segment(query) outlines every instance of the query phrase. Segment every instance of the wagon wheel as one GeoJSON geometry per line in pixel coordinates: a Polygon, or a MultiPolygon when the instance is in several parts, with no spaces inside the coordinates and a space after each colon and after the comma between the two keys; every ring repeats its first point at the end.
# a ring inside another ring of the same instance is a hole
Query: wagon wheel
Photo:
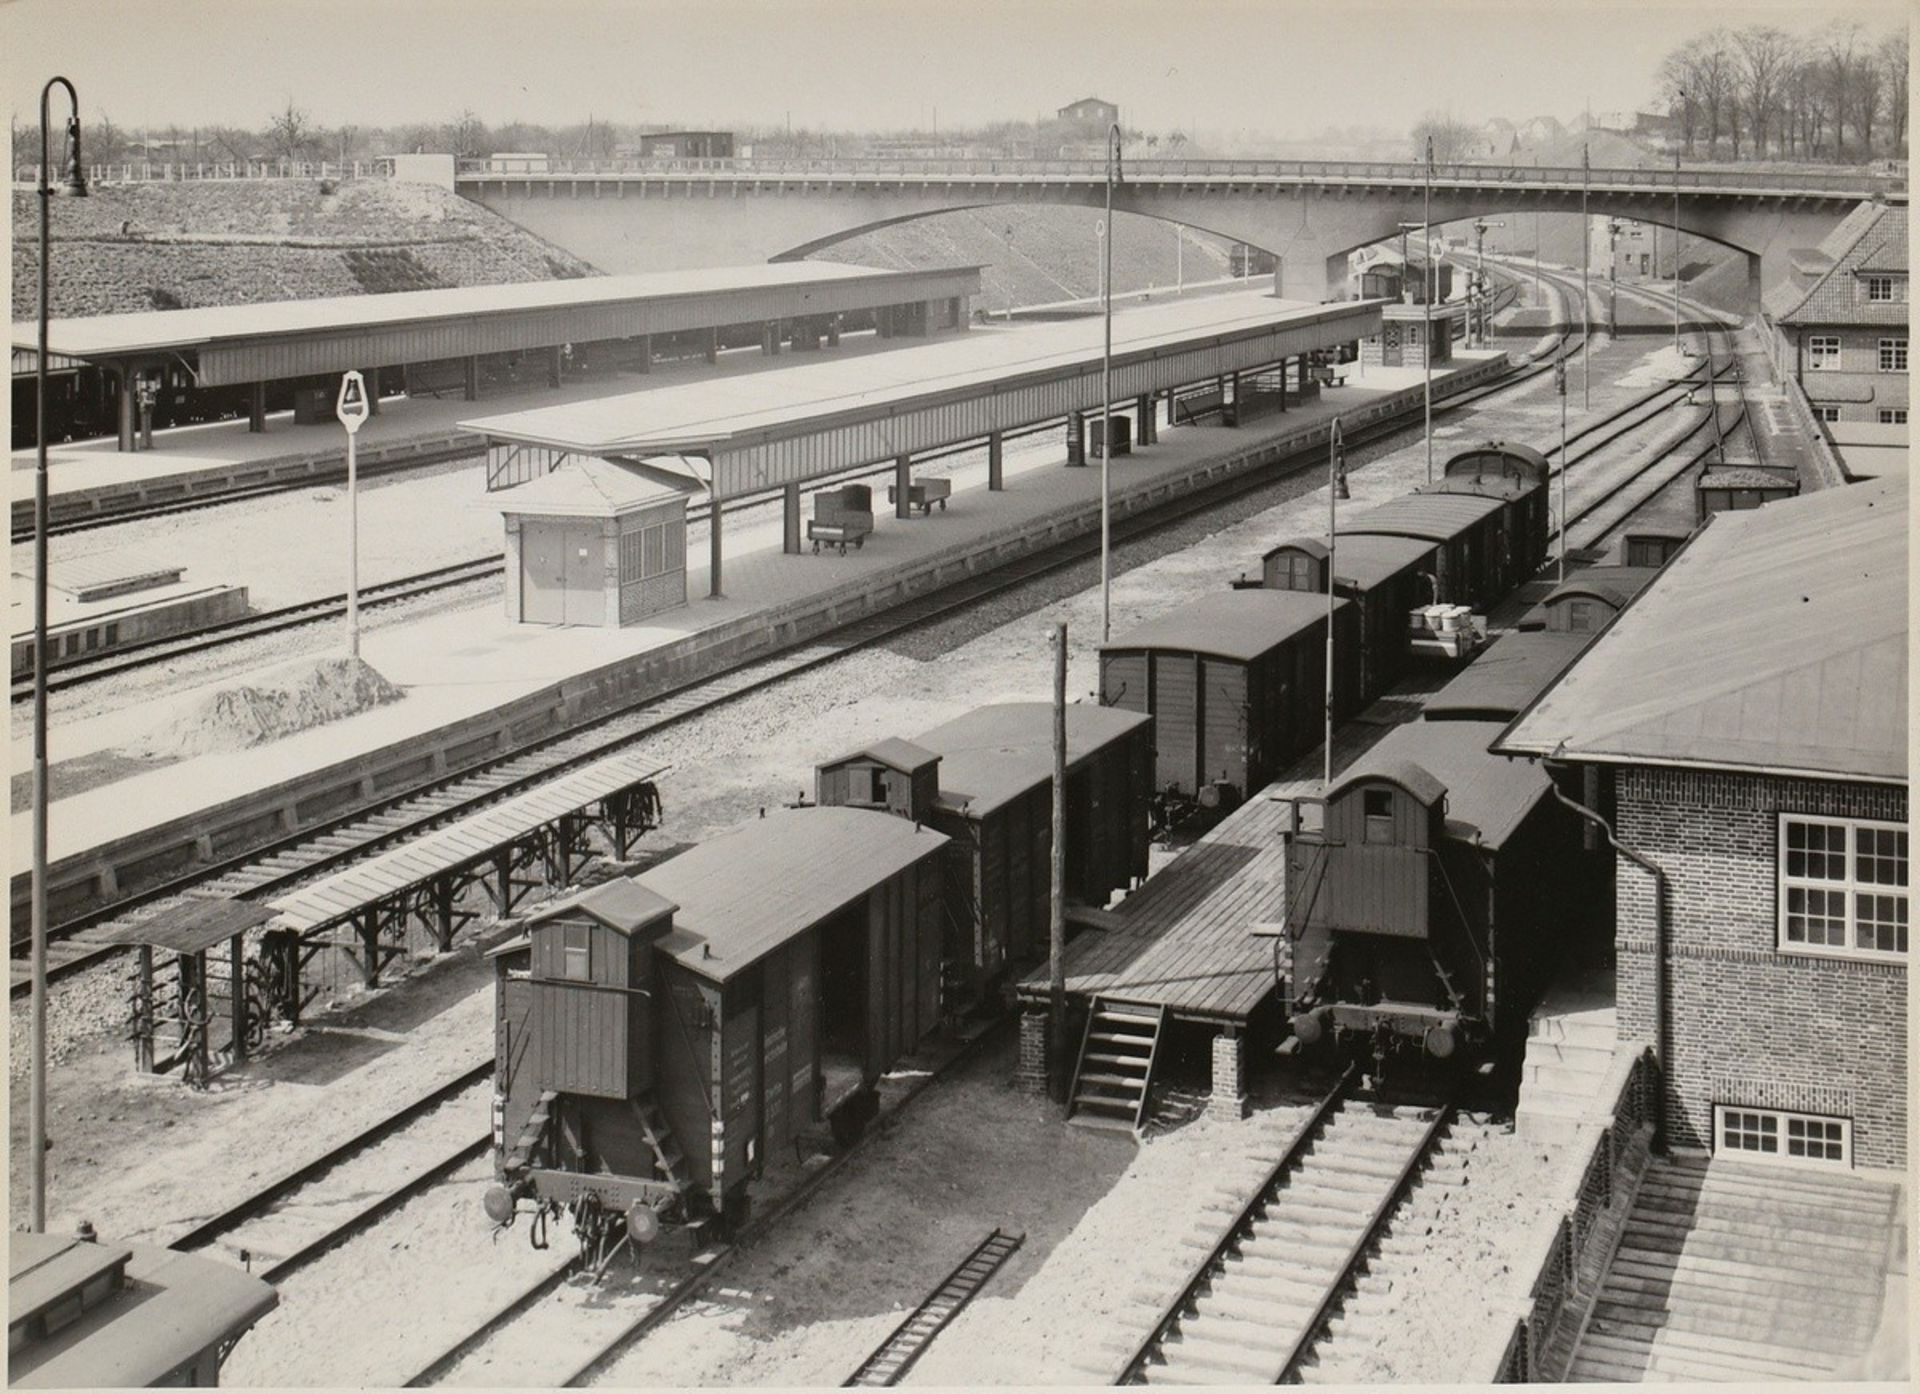
{"type": "Polygon", "coordinates": [[[821,550],[821,546],[820,542],[817,538],[812,541],[812,550],[815,555],[819,554],[821,550]]]}
{"type": "Polygon", "coordinates": [[[864,537],[856,539],[854,545],[856,550],[863,548],[864,542],[864,537]]]}
{"type": "Polygon", "coordinates": [[[204,1089],[209,1081],[210,1069],[206,1051],[207,1031],[211,1018],[204,991],[183,989],[180,1000],[182,1079],[189,1088],[197,1090],[204,1089]]]}
{"type": "Polygon", "coordinates": [[[944,512],[947,508],[947,500],[943,498],[938,501],[940,510],[944,512]]]}

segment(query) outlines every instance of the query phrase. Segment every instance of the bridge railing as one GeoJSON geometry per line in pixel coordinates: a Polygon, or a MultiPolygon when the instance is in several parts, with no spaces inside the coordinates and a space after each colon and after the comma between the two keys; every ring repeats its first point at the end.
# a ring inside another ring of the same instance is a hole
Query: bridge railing
{"type": "MultiPolygon", "coordinates": [[[[684,173],[760,178],[829,177],[968,178],[1105,180],[1106,164],[1100,159],[735,157],[723,159],[555,159],[540,163],[475,159],[459,161],[458,174],[469,178],[502,177],[529,179],[636,176],[684,173]]],[[[1417,162],[1128,158],[1122,161],[1122,179],[1154,183],[1189,179],[1270,181],[1411,183],[1424,180],[1424,166],[1417,162]]],[[[1672,191],[1677,179],[1671,168],[1613,168],[1464,163],[1436,165],[1433,178],[1440,185],[1569,187],[1587,180],[1594,188],[1672,191]]],[[[1905,191],[1904,175],[1863,171],[1681,170],[1678,186],[1682,192],[1742,191],[1828,193],[1860,197],[1905,191]]]]}
{"type": "MultiPolygon", "coordinates": [[[[392,160],[376,159],[350,162],[306,161],[240,161],[194,162],[136,161],[88,165],[87,176],[91,184],[282,179],[334,179],[391,177],[392,160]]],[[[38,165],[16,166],[12,182],[25,186],[38,185],[39,171],[38,165]]]]}

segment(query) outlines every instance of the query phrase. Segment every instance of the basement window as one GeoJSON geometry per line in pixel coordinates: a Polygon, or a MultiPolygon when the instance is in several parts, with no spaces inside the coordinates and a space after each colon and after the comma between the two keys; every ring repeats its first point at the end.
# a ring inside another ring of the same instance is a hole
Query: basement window
{"type": "Polygon", "coordinates": [[[1849,1168],[1851,1164],[1851,1120],[1768,1109],[1714,1105],[1714,1141],[1716,1154],[1726,1157],[1783,1164],[1849,1168]]]}

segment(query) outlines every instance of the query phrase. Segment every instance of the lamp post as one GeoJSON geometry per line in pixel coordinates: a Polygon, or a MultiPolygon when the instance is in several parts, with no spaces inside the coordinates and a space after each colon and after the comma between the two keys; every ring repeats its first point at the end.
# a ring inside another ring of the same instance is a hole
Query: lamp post
{"type": "Polygon", "coordinates": [[[1105,203],[1102,241],[1103,269],[1102,277],[1104,336],[1102,377],[1101,482],[1101,587],[1102,643],[1110,639],[1110,474],[1113,445],[1111,434],[1112,385],[1111,380],[1112,333],[1112,221],[1113,189],[1120,176],[1121,132],[1118,122],[1112,122],[1108,134],[1105,203]]]}
{"type": "Polygon", "coordinates": [[[1567,416],[1566,395],[1567,391],[1565,358],[1555,359],[1555,382],[1560,404],[1560,448],[1559,452],[1560,516],[1557,581],[1564,584],[1567,541],[1567,416]]]}
{"type": "Polygon", "coordinates": [[[1324,726],[1323,793],[1331,789],[1335,662],[1334,641],[1334,618],[1336,594],[1337,501],[1351,498],[1344,471],[1344,455],[1340,421],[1337,415],[1332,419],[1329,447],[1329,522],[1326,588],[1327,604],[1325,623],[1324,726]]]}
{"type": "Polygon", "coordinates": [[[1681,155],[1677,149],[1674,158],[1674,191],[1672,291],[1673,344],[1676,356],[1680,351],[1680,300],[1678,287],[1680,267],[1680,187],[1681,155]]]}
{"type": "Polygon", "coordinates": [[[1482,218],[1473,223],[1476,236],[1477,277],[1480,297],[1479,337],[1478,346],[1484,350],[1490,331],[1490,299],[1484,261],[1484,238],[1487,231],[1493,228],[1505,228],[1505,220],[1489,220],[1482,218]]]}
{"type": "Polygon", "coordinates": [[[1423,319],[1422,347],[1424,367],[1424,422],[1427,480],[1430,485],[1434,480],[1432,418],[1432,313],[1436,281],[1430,231],[1431,225],[1431,188],[1434,165],[1433,137],[1428,135],[1425,148],[1425,174],[1423,198],[1423,256],[1425,265],[1423,273],[1426,289],[1423,319]]]}
{"type": "Polygon", "coordinates": [[[347,607],[348,651],[350,659],[359,656],[357,508],[357,467],[356,448],[357,432],[370,413],[367,388],[359,371],[349,371],[343,375],[336,407],[336,415],[347,431],[347,465],[349,516],[349,545],[347,607]]]}
{"type": "MultiPolygon", "coordinates": [[[[1583,249],[1582,254],[1582,306],[1583,324],[1587,321],[1589,304],[1590,252],[1591,233],[1589,212],[1590,146],[1583,143],[1581,211],[1583,249]]],[[[1589,334],[1583,354],[1583,411],[1590,410],[1591,365],[1593,350],[1589,334]]]]}
{"type": "Polygon", "coordinates": [[[1617,219],[1610,218],[1607,225],[1609,258],[1608,274],[1610,299],[1609,320],[1610,333],[1618,336],[1617,311],[1617,260],[1616,241],[1622,227],[1617,219]]]}
{"type": "Polygon", "coordinates": [[[84,198],[87,192],[81,157],[81,133],[77,94],[70,81],[57,75],[46,83],[40,97],[39,238],[39,297],[36,375],[36,461],[34,511],[34,580],[31,949],[30,1060],[30,1230],[44,1233],[46,1220],[47,1066],[48,797],[49,793],[47,713],[48,545],[48,426],[46,401],[49,350],[50,204],[56,190],[50,183],[50,96],[56,85],[64,89],[70,104],[62,179],[57,193],[84,198]]]}

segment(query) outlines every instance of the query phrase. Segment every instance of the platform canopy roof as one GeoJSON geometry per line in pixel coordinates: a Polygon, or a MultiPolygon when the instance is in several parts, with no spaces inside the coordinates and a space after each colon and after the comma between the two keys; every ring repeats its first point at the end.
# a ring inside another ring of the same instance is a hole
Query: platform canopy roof
{"type": "Polygon", "coordinates": [[[1757,509],[1718,514],[1616,618],[1574,665],[1503,733],[1496,748],[1503,753],[1605,763],[1642,764],[1905,783],[1907,779],[1907,490],[1904,478],[1888,478],[1776,501],[1757,509]]]}
{"type": "Polygon", "coordinates": [[[658,945],[690,971],[723,983],[799,935],[829,919],[916,862],[940,852],[949,838],[891,813],[843,807],[812,807],[776,811],[719,835],[632,878],[641,887],[677,905],[675,926],[658,945]]]}
{"type": "MultiPolygon", "coordinates": [[[[1040,326],[984,326],[936,343],[850,359],[827,358],[784,369],[683,383],[590,400],[470,419],[461,424],[497,445],[529,445],[562,453],[628,457],[703,454],[712,460],[716,495],[732,498],[1027,426],[1100,406],[1103,334],[1100,320],[1087,319],[1040,326]]],[[[1112,388],[1116,402],[1245,370],[1367,336],[1379,329],[1381,300],[1308,305],[1250,292],[1131,309],[1115,317],[1112,388]]]]}
{"type": "MultiPolygon", "coordinates": [[[[981,268],[967,265],[904,272],[828,262],[797,261],[629,275],[604,276],[55,319],[49,325],[50,353],[112,366],[185,360],[203,387],[270,381],[391,364],[412,363],[858,310],[976,294],[981,268]]],[[[35,322],[13,324],[13,349],[31,352],[38,346],[35,322]]]]}
{"type": "Polygon", "coordinates": [[[19,1388],[133,1388],[178,1382],[180,1368],[207,1350],[235,1339],[278,1305],[273,1287],[227,1262],[146,1245],[102,1245],[49,1234],[15,1233],[9,1237],[9,1334],[54,1307],[78,1307],[81,1286],[121,1268],[124,1279],[104,1295],[92,1295],[77,1317],[45,1339],[25,1338],[9,1355],[8,1385],[19,1388]]]}

